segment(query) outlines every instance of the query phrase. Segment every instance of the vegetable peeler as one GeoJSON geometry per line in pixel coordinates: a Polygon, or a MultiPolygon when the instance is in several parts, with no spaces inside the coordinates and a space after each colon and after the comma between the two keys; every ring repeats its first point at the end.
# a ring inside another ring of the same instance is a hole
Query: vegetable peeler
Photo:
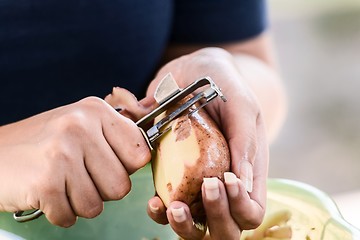
{"type": "MultiPolygon", "coordinates": [[[[216,85],[210,77],[204,77],[197,80],[183,89],[179,88],[171,73],[168,73],[160,82],[155,91],[154,97],[159,106],[138,121],[136,123],[144,137],[151,151],[154,150],[154,142],[165,133],[172,128],[167,126],[171,121],[175,119],[191,107],[196,103],[199,103],[200,105],[188,113],[190,115],[203,107],[218,96],[226,103],[226,98],[222,93],[220,88],[216,85]],[[155,118],[186,97],[191,94],[194,94],[198,89],[204,87],[204,89],[198,92],[183,104],[166,116],[152,126],[148,127],[155,118]]],[[[37,210],[33,210],[28,213],[24,211],[18,211],[13,214],[13,218],[18,222],[25,222],[33,220],[39,217],[44,213],[38,209],[37,210]]]]}
{"type": "Polygon", "coordinates": [[[164,127],[169,123],[196,103],[200,102],[200,106],[190,111],[189,115],[197,111],[206,105],[218,96],[225,102],[227,101],[221,90],[213,81],[210,77],[205,77],[197,80],[183,89],[179,88],[171,73],[168,73],[160,82],[155,92],[154,97],[159,106],[151,112],[142,118],[136,123],[143,134],[151,150],[153,150],[153,143],[165,133],[171,129],[171,127],[164,127]],[[180,106],[175,110],[147,129],[146,128],[149,122],[153,121],[155,118],[168,109],[190,94],[192,94],[199,88],[206,85],[210,85],[205,90],[201,91],[180,106]]]}

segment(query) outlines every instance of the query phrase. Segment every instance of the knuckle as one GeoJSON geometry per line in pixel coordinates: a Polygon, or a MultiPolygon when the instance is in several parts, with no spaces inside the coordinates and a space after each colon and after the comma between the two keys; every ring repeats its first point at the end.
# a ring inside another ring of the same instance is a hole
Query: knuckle
{"type": "Polygon", "coordinates": [[[256,228],[260,225],[262,221],[258,219],[254,219],[252,220],[246,221],[242,223],[240,228],[243,230],[251,230],[256,228]]]}
{"type": "Polygon", "coordinates": [[[100,215],[104,208],[103,203],[102,201],[94,201],[91,205],[85,208],[82,212],[78,213],[79,216],[86,218],[93,218],[99,215],[100,215]]]}
{"type": "Polygon", "coordinates": [[[75,224],[77,219],[76,216],[72,215],[73,216],[65,216],[65,219],[64,216],[55,216],[53,219],[51,216],[47,216],[49,222],[54,225],[65,228],[68,228],[74,225],[75,224]]]}
{"type": "Polygon", "coordinates": [[[248,151],[249,156],[250,154],[250,160],[255,158],[256,154],[257,156],[259,145],[258,147],[258,142],[256,136],[252,135],[249,137],[250,141],[250,145],[248,151]]]}
{"type": "Polygon", "coordinates": [[[245,139],[247,143],[247,147],[243,149],[242,150],[241,155],[243,156],[242,159],[243,160],[248,161],[252,164],[258,152],[258,142],[257,138],[256,133],[255,131],[246,131],[248,132],[244,133],[244,138],[242,139],[245,139]]]}
{"type": "Polygon", "coordinates": [[[127,145],[127,152],[126,156],[122,159],[120,160],[122,161],[127,172],[130,174],[134,173],[134,172],[143,167],[150,161],[151,157],[151,153],[149,147],[141,135],[142,140],[138,138],[133,141],[127,145]]]}
{"type": "Polygon", "coordinates": [[[96,111],[103,109],[105,105],[107,105],[105,101],[99,97],[91,96],[80,100],[78,103],[82,108],[91,109],[98,110],[96,111]]]}
{"type": "Polygon", "coordinates": [[[103,110],[106,104],[103,100],[97,97],[88,97],[83,99],[72,105],[72,107],[68,109],[69,110],[57,118],[55,123],[57,131],[61,134],[76,136],[82,136],[81,134],[85,134],[89,133],[90,128],[88,127],[89,121],[93,119],[93,115],[102,115],[103,110]]]}
{"type": "Polygon", "coordinates": [[[55,127],[55,131],[47,140],[44,144],[44,156],[46,160],[46,164],[50,169],[54,170],[53,167],[55,166],[59,167],[60,165],[67,164],[72,164],[74,160],[79,159],[80,149],[80,145],[83,140],[89,133],[90,129],[87,129],[85,125],[86,125],[84,120],[85,118],[84,114],[79,111],[75,111],[64,115],[57,119],[55,127]]]}
{"type": "Polygon", "coordinates": [[[65,194],[65,189],[60,188],[61,184],[62,183],[56,182],[58,180],[52,180],[49,174],[44,174],[35,185],[34,189],[38,192],[39,196],[39,200],[38,205],[42,205],[39,203],[42,202],[45,204],[52,204],[46,199],[61,199],[61,196],[65,194]]]}
{"type": "Polygon", "coordinates": [[[54,141],[52,145],[49,149],[48,147],[47,153],[48,159],[52,160],[56,160],[56,161],[60,160],[64,160],[66,161],[70,159],[71,157],[69,153],[68,152],[67,148],[61,143],[56,143],[54,141]]]}
{"type": "Polygon", "coordinates": [[[215,61],[219,60],[219,56],[230,58],[231,58],[231,54],[227,51],[222,48],[216,47],[208,47],[201,49],[194,53],[201,56],[211,60],[211,61],[215,61]]]}
{"type": "Polygon", "coordinates": [[[85,104],[88,105],[86,104],[93,105],[104,101],[101,98],[93,96],[89,96],[91,97],[87,97],[80,100],[79,103],[84,104],[85,104]]]}
{"type": "Polygon", "coordinates": [[[86,110],[81,108],[76,108],[76,109],[65,114],[58,118],[56,124],[56,128],[59,132],[61,134],[72,135],[76,135],[74,136],[81,134],[85,129],[84,124],[88,118],[87,116],[88,114],[86,110]]]}
{"type": "Polygon", "coordinates": [[[45,173],[51,174],[50,175],[59,171],[59,167],[62,166],[67,165],[71,165],[72,163],[75,159],[75,154],[72,147],[67,143],[59,138],[57,139],[55,138],[50,141],[48,141],[45,152],[45,157],[46,161],[44,165],[45,169],[45,173]]]}
{"type": "Polygon", "coordinates": [[[224,212],[226,211],[211,211],[211,218],[215,220],[221,220],[226,219],[225,213],[224,212]]]}
{"type": "Polygon", "coordinates": [[[245,230],[249,230],[257,228],[261,224],[263,220],[263,216],[259,217],[256,215],[258,217],[253,216],[252,218],[250,215],[246,215],[249,216],[244,218],[240,221],[239,220],[239,225],[240,229],[245,230]]]}
{"type": "Polygon", "coordinates": [[[68,228],[72,226],[76,223],[76,218],[74,218],[65,222],[61,225],[60,226],[64,228],[68,228]]]}
{"type": "Polygon", "coordinates": [[[211,202],[210,203],[207,199],[204,203],[205,210],[206,212],[206,216],[213,221],[217,222],[221,222],[228,218],[229,216],[229,212],[222,206],[220,200],[219,202],[219,199],[211,202]]]}
{"type": "Polygon", "coordinates": [[[136,154],[133,159],[133,163],[137,166],[134,167],[139,168],[145,166],[145,164],[149,162],[151,158],[151,154],[149,149],[145,142],[142,144],[137,144],[137,149],[133,152],[136,153],[136,154]]]}
{"type": "Polygon", "coordinates": [[[129,178],[127,177],[122,177],[120,182],[119,184],[116,184],[110,187],[108,191],[106,192],[104,197],[106,201],[107,200],[120,200],[123,198],[130,192],[131,188],[131,183],[129,178]]]}

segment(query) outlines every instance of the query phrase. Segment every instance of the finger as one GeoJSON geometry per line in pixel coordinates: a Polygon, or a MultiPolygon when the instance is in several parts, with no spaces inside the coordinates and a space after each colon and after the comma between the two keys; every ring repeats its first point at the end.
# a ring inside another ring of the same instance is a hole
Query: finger
{"type": "MultiPolygon", "coordinates": [[[[259,206],[261,210],[265,209],[266,199],[266,181],[268,169],[268,147],[266,139],[265,129],[261,114],[257,111],[242,105],[245,111],[232,111],[235,113],[229,113],[231,117],[238,120],[234,126],[233,131],[229,131],[226,127],[226,135],[228,138],[229,145],[231,152],[231,169],[241,180],[246,190],[243,194],[247,191],[249,193],[250,199],[254,200],[259,206]],[[250,114],[247,117],[246,114],[250,114]]],[[[252,224],[252,225],[256,226],[261,218],[252,224]]],[[[228,126],[232,125],[228,123],[228,126]]]]}
{"type": "Polygon", "coordinates": [[[148,201],[147,212],[150,218],[154,220],[156,222],[160,224],[164,224],[164,225],[169,223],[167,217],[166,212],[166,208],[161,200],[158,196],[155,196],[148,201]]]}
{"type": "Polygon", "coordinates": [[[233,173],[227,171],[224,175],[226,190],[231,214],[233,218],[241,229],[242,230],[253,229],[260,225],[262,219],[264,214],[265,208],[256,201],[250,198],[245,186],[241,180],[233,173]]]}
{"type": "MultiPolygon", "coordinates": [[[[47,190],[43,188],[42,192],[46,194],[44,196],[45,201],[39,200],[40,204],[39,208],[42,210],[49,222],[55,225],[63,227],[69,227],[76,223],[77,218],[70,204],[65,191],[66,187],[64,185],[62,189],[56,189],[52,188],[47,190]]],[[[58,184],[49,184],[48,186],[54,186],[58,184]]]]}
{"type": "Polygon", "coordinates": [[[128,173],[131,174],[143,166],[150,161],[151,157],[150,151],[148,146],[143,136],[135,123],[129,119],[119,114],[108,106],[111,110],[108,116],[104,118],[102,123],[103,133],[108,143],[111,147],[117,156],[121,161],[128,173]]]}
{"type": "Polygon", "coordinates": [[[228,79],[231,83],[232,88],[225,88],[223,92],[225,96],[229,96],[225,104],[219,100],[214,102],[213,106],[208,109],[211,116],[219,123],[231,150],[231,167],[233,172],[244,181],[249,192],[251,192],[253,187],[253,177],[252,170],[258,148],[257,143],[257,119],[260,114],[260,109],[259,104],[249,88],[244,81],[240,81],[237,77],[239,75],[235,72],[233,76],[230,75],[228,79]]]}
{"type": "Polygon", "coordinates": [[[253,222],[253,227],[257,227],[261,222],[265,213],[266,203],[266,183],[268,170],[269,152],[269,147],[267,142],[266,135],[265,125],[262,116],[258,115],[256,122],[256,130],[257,134],[256,138],[257,146],[257,150],[254,161],[253,166],[253,191],[249,193],[250,198],[254,201],[251,201],[253,208],[248,208],[253,210],[253,214],[259,213],[259,218],[253,222]]]}
{"type": "Polygon", "coordinates": [[[77,217],[69,201],[67,189],[70,187],[67,182],[66,175],[70,169],[71,172],[73,161],[78,159],[82,160],[82,155],[78,147],[70,148],[69,141],[63,141],[61,136],[55,137],[57,138],[46,141],[44,148],[45,150],[45,154],[39,156],[41,165],[37,166],[42,170],[37,174],[33,175],[29,182],[32,187],[33,192],[32,196],[29,200],[32,207],[42,210],[49,222],[55,225],[63,227],[69,227],[75,224],[77,217]]]}
{"type": "Polygon", "coordinates": [[[155,101],[154,97],[152,97],[148,96],[144,98],[140,100],[139,99],[139,103],[150,112],[151,111],[157,107],[158,107],[159,104],[155,101]]]}
{"type": "Polygon", "coordinates": [[[229,147],[231,150],[231,169],[236,175],[240,177],[245,185],[247,191],[252,193],[253,187],[253,174],[255,158],[257,151],[258,145],[257,147],[256,130],[255,119],[251,121],[247,120],[241,123],[242,126],[238,126],[243,130],[237,130],[235,126],[234,131],[237,131],[237,134],[233,136],[229,139],[229,147]]]}
{"type": "Polygon", "coordinates": [[[194,224],[190,211],[187,205],[183,203],[178,201],[172,202],[167,210],[167,217],[170,224],[173,230],[181,237],[187,240],[202,240],[206,232],[206,227],[194,224]]]}
{"type": "MultiPolygon", "coordinates": [[[[220,116],[227,116],[222,118],[220,125],[229,145],[231,157],[231,168],[234,173],[243,180],[249,192],[251,192],[253,188],[253,167],[258,149],[257,140],[257,128],[256,124],[259,113],[257,105],[251,97],[242,95],[246,94],[240,92],[235,95],[231,93],[226,104],[230,107],[218,108],[220,116]],[[237,101],[237,99],[242,99],[243,101],[237,101]]],[[[212,116],[216,115],[216,113],[212,113],[212,116]]]]}
{"type": "MultiPolygon", "coordinates": [[[[102,200],[106,201],[111,200],[118,200],[122,199],[126,195],[127,195],[131,188],[131,183],[129,178],[128,173],[125,168],[122,164],[121,158],[120,161],[106,141],[101,133],[95,134],[95,133],[84,140],[85,151],[85,161],[84,159],[85,166],[82,166],[82,168],[87,170],[98,191],[100,195],[102,200]]],[[[76,176],[75,172],[73,176],[76,176]]]]}
{"type": "Polygon", "coordinates": [[[66,173],[67,177],[66,179],[68,199],[75,214],[78,216],[86,218],[92,218],[98,216],[102,212],[103,208],[103,201],[98,191],[95,186],[93,181],[90,177],[82,161],[77,161],[72,167],[68,169],[66,173]]]}
{"type": "MultiPolygon", "coordinates": [[[[257,137],[257,153],[253,165],[253,191],[249,193],[250,198],[254,201],[250,201],[253,207],[248,209],[253,211],[249,214],[254,214],[255,217],[257,213],[259,217],[252,222],[252,226],[248,227],[254,228],[258,226],[261,222],[264,216],[266,207],[266,198],[267,188],[266,183],[268,170],[269,154],[269,148],[266,136],[265,124],[261,115],[259,115],[256,122],[257,137]]],[[[247,222],[251,223],[250,221],[247,222]]]]}
{"type": "Polygon", "coordinates": [[[204,178],[204,182],[202,186],[203,202],[207,217],[207,221],[211,238],[211,239],[215,240],[219,239],[240,239],[240,232],[237,223],[234,221],[230,212],[228,201],[224,185],[219,179],[215,177],[216,178],[204,178]]]}

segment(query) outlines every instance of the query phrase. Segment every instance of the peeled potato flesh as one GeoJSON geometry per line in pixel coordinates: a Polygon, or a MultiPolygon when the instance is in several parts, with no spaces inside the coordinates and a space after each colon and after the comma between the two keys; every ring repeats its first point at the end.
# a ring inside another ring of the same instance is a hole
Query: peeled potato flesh
{"type": "MultiPolygon", "coordinates": [[[[188,112],[171,122],[171,129],[156,141],[156,156],[152,159],[152,164],[155,187],[157,193],[164,203],[167,208],[172,201],[181,201],[187,204],[195,221],[200,222],[204,222],[206,218],[202,203],[201,186],[204,178],[217,177],[222,180],[224,172],[229,171],[230,165],[230,155],[226,140],[213,120],[208,115],[205,110],[201,109],[189,115],[188,112]]],[[[161,119],[164,115],[159,117],[161,119]]]]}

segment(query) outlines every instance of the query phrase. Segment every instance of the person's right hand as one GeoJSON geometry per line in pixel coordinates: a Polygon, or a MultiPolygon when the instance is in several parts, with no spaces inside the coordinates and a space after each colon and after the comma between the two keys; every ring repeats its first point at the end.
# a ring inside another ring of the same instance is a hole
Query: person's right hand
{"type": "Polygon", "coordinates": [[[24,120],[0,127],[0,211],[14,212],[20,210],[39,209],[43,211],[49,221],[53,224],[64,227],[68,227],[74,224],[78,216],[86,218],[92,218],[102,213],[104,201],[121,199],[130,191],[131,185],[129,175],[150,161],[150,151],[141,133],[135,123],[117,112],[103,100],[93,97],[89,97],[75,103],[48,111],[24,120]]]}

